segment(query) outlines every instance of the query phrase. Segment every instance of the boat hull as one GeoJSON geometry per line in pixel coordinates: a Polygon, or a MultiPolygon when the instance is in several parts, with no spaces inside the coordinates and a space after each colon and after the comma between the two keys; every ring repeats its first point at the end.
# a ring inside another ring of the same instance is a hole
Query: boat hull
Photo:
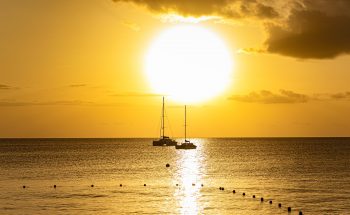
{"type": "Polygon", "coordinates": [[[178,149],[186,149],[184,150],[192,149],[196,149],[197,147],[197,146],[191,143],[190,144],[186,143],[184,143],[180,145],[176,145],[175,148],[178,149]]]}
{"type": "Polygon", "coordinates": [[[177,144],[178,143],[174,140],[170,139],[161,139],[153,141],[153,146],[176,146],[177,144]]]}

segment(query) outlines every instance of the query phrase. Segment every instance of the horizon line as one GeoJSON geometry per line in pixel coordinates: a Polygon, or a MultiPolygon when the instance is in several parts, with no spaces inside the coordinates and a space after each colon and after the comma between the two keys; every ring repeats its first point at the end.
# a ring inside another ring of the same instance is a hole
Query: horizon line
{"type": "MultiPolygon", "coordinates": [[[[265,139],[276,139],[281,138],[279,139],[288,138],[350,138],[350,136],[226,136],[220,137],[216,136],[213,136],[209,137],[197,137],[187,138],[190,139],[196,139],[200,138],[207,139],[238,139],[242,138],[247,139],[258,139],[256,138],[265,139]]],[[[0,140],[5,139],[156,139],[160,137],[0,137],[0,140]]],[[[174,139],[184,139],[184,137],[171,137],[174,139]]]]}

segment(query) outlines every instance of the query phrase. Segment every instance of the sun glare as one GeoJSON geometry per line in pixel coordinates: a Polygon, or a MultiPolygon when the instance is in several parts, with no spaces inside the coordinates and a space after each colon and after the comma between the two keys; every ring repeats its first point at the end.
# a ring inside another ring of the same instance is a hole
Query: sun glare
{"type": "Polygon", "coordinates": [[[161,33],[151,45],[146,56],[145,63],[145,70],[150,83],[153,89],[156,93],[170,96],[170,98],[178,102],[191,103],[202,102],[214,97],[224,91],[230,81],[232,66],[231,55],[226,46],[221,38],[211,31],[197,25],[181,25],[170,28],[161,33]]]}

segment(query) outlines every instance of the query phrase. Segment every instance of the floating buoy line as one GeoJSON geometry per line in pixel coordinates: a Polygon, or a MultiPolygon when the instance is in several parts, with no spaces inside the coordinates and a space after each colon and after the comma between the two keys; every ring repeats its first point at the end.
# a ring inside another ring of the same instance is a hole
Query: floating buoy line
{"type": "MultiPolygon", "coordinates": [[[[292,209],[289,205],[287,208],[287,212],[290,213],[292,212],[292,209]]],[[[22,185],[22,189],[31,188],[25,185],[22,185]]],[[[225,191],[225,188],[220,186],[218,190],[225,191]]],[[[263,203],[264,201],[264,197],[260,197],[260,202],[263,203]]],[[[57,189],[57,185],[55,183],[52,187],[55,189],[57,189]]],[[[268,200],[269,204],[272,205],[273,203],[273,201],[272,200],[268,200]]],[[[280,203],[278,203],[278,208],[282,208],[282,204],[280,203]]],[[[232,191],[233,194],[236,194],[237,192],[234,188],[232,191]]],[[[242,192],[242,195],[244,198],[247,194],[244,192],[242,192]]],[[[257,197],[254,193],[252,196],[253,200],[254,199],[257,197]]],[[[299,215],[303,215],[303,212],[301,211],[299,211],[299,215]]],[[[91,184],[90,187],[93,188],[95,187],[94,184],[91,184]]],[[[195,183],[191,183],[192,187],[196,185],[195,183]]],[[[146,183],[142,185],[145,187],[147,186],[146,183]]],[[[119,187],[123,187],[123,184],[120,184],[119,187]]],[[[176,183],[176,187],[178,187],[181,185],[177,184],[176,183]]],[[[202,187],[204,187],[204,184],[199,185],[202,187]]]]}

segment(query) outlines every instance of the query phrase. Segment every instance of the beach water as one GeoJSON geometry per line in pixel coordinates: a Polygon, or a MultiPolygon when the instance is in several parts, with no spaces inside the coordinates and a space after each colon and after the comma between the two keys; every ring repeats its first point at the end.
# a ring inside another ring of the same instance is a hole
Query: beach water
{"type": "Polygon", "coordinates": [[[191,139],[198,146],[196,150],[177,150],[173,147],[152,147],[152,139],[0,139],[0,214],[179,214],[288,214],[287,207],[293,208],[291,214],[298,214],[300,210],[305,214],[350,214],[350,138],[237,138],[231,139],[220,138],[216,139],[191,139]],[[281,208],[277,207],[279,203],[283,204],[281,208]],[[224,191],[218,188],[224,186],[224,191]],[[170,167],[165,167],[168,162],[170,167]],[[262,196],[264,201],[259,201],[262,196]]]}

